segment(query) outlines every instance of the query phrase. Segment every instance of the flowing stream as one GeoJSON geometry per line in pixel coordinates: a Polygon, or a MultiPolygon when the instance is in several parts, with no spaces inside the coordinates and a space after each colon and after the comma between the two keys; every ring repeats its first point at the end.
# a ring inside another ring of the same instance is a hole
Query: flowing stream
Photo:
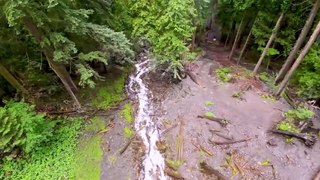
{"type": "Polygon", "coordinates": [[[150,60],[147,55],[141,54],[139,62],[135,66],[137,71],[132,75],[130,76],[130,80],[128,86],[128,91],[129,95],[134,95],[137,99],[139,103],[139,107],[138,112],[135,119],[135,129],[138,133],[142,139],[146,149],[144,158],[143,162],[143,166],[142,177],[139,179],[150,180],[154,180],[156,179],[165,180],[164,169],[165,166],[164,159],[161,154],[157,148],[156,143],[159,139],[159,133],[156,122],[152,120],[151,116],[153,109],[150,98],[152,95],[150,91],[142,78],[150,69],[149,64],[150,60]]]}

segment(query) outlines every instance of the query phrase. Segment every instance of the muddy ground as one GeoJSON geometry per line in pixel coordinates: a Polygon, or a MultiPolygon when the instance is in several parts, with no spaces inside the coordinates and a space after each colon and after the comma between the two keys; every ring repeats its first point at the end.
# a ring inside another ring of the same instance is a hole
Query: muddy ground
{"type": "Polygon", "coordinates": [[[267,132],[283,117],[283,112],[291,108],[283,99],[275,100],[262,98],[261,95],[271,91],[261,81],[246,77],[246,70],[235,66],[232,68],[235,79],[228,83],[221,82],[214,73],[208,72],[225,65],[233,67],[233,63],[227,60],[228,51],[218,46],[205,47],[205,52],[190,68],[195,75],[198,85],[188,77],[179,84],[167,84],[160,78],[149,78],[149,85],[153,92],[153,99],[158,108],[155,115],[162,125],[161,129],[164,130],[177,124],[179,125],[164,134],[163,139],[167,147],[164,155],[167,160],[176,160],[179,153],[184,163],[179,167],[178,171],[183,178],[192,180],[215,179],[215,176],[210,176],[200,172],[199,163],[203,160],[230,179],[288,179],[292,180],[311,179],[320,168],[320,144],[316,143],[312,148],[307,148],[300,140],[294,139],[293,144],[285,142],[287,138],[267,132]],[[197,118],[198,115],[203,115],[207,112],[213,112],[217,118],[228,119],[229,123],[225,128],[215,122],[204,119],[197,118]],[[236,140],[248,140],[244,142],[227,145],[211,145],[208,140],[223,142],[227,140],[211,132],[214,131],[236,140]],[[242,99],[232,97],[233,93],[249,88],[242,96],[242,99]],[[183,138],[178,138],[181,133],[183,138]],[[184,125],[180,125],[181,120],[184,125]],[[181,147],[177,148],[180,143],[181,147]]]}
{"type": "MultiPolygon", "coordinates": [[[[277,100],[263,98],[262,94],[270,94],[270,89],[259,80],[251,78],[250,72],[244,68],[236,66],[231,62],[227,60],[228,51],[218,46],[210,45],[203,48],[204,53],[198,57],[196,62],[188,66],[189,70],[195,75],[198,85],[188,77],[178,84],[170,83],[158,73],[151,73],[144,78],[148,82],[148,86],[152,91],[153,95],[152,99],[156,110],[153,117],[159,124],[159,131],[166,131],[162,136],[163,143],[159,143],[159,147],[168,162],[176,162],[180,158],[183,162],[181,166],[177,166],[179,174],[185,179],[190,180],[218,179],[213,175],[208,175],[200,171],[199,163],[204,161],[229,179],[261,179],[306,180],[311,179],[320,168],[320,144],[316,143],[312,148],[307,148],[301,141],[294,139],[293,144],[286,142],[286,137],[269,133],[270,129],[274,128],[275,124],[283,118],[283,113],[291,107],[283,99],[277,100]],[[223,67],[231,65],[233,80],[227,83],[222,82],[214,73],[215,69],[223,67]],[[203,115],[208,112],[212,112],[216,117],[226,119],[229,123],[224,127],[216,122],[196,117],[203,115]],[[226,145],[218,145],[210,144],[209,141],[226,142],[226,137],[235,140],[247,140],[243,142],[226,145]],[[232,97],[233,93],[244,91],[241,99],[232,97]],[[223,138],[216,134],[227,136],[223,138]]],[[[104,136],[103,144],[104,156],[102,166],[101,179],[117,179],[121,180],[138,179],[143,158],[144,148],[137,137],[122,155],[118,154],[128,141],[123,135],[123,128],[128,125],[123,122],[123,118],[119,113],[121,108],[107,118],[112,127],[104,136]]],[[[133,102],[134,112],[137,104],[133,102]]],[[[316,126],[320,124],[317,118],[316,126]]]]}

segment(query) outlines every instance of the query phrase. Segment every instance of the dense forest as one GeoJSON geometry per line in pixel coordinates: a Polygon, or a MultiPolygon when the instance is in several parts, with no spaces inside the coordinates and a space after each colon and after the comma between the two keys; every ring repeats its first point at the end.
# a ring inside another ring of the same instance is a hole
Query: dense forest
{"type": "MultiPolygon", "coordinates": [[[[134,65],[141,59],[139,55],[145,52],[151,57],[150,67],[153,73],[157,73],[168,84],[175,86],[189,77],[198,85],[197,74],[193,72],[191,67],[209,46],[222,48],[228,54],[227,61],[238,67],[244,67],[249,71],[248,78],[261,81],[272,90],[266,97],[275,100],[283,98],[293,105],[292,116],[312,118],[313,112],[300,104],[307,104],[313,107],[320,105],[320,42],[319,38],[320,28],[320,0],[151,0],[22,0],[1,0],[0,27],[0,147],[0,179],[99,179],[101,173],[98,167],[104,152],[100,147],[103,139],[102,135],[113,127],[102,118],[111,112],[120,109],[120,114],[127,123],[122,132],[129,140],[136,136],[132,123],[136,114],[134,103],[130,102],[125,92],[129,75],[135,73],[134,65]]],[[[230,67],[224,67],[214,71],[222,81],[229,82],[230,67]]],[[[290,125],[286,124],[287,130],[292,130],[290,125]]],[[[232,95],[241,96],[241,91],[232,95]]]]}

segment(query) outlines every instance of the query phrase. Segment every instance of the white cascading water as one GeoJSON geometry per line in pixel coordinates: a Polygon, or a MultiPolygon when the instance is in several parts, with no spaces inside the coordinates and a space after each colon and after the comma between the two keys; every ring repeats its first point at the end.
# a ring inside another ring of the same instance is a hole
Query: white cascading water
{"type": "Polygon", "coordinates": [[[137,64],[135,65],[136,69],[136,73],[130,76],[130,80],[128,85],[128,89],[129,93],[134,93],[137,98],[139,103],[139,107],[138,112],[135,119],[135,129],[138,133],[142,139],[146,149],[145,152],[145,157],[143,163],[144,168],[140,179],[149,180],[163,180],[167,179],[164,173],[164,168],[165,166],[164,159],[161,154],[157,148],[156,143],[159,139],[159,132],[156,123],[152,121],[151,114],[153,110],[149,97],[152,95],[150,91],[142,79],[142,76],[147,73],[150,69],[149,64],[150,59],[146,56],[143,56],[137,64]]]}

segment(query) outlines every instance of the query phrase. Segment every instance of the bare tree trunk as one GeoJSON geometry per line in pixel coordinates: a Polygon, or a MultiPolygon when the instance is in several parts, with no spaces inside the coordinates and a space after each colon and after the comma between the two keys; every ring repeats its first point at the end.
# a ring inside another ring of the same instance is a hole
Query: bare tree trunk
{"type": "Polygon", "coordinates": [[[294,46],[284,64],[278,74],[275,80],[275,84],[278,84],[284,77],[286,73],[287,73],[294,61],[297,53],[301,47],[308,33],[312,26],[313,22],[314,19],[320,6],[320,0],[316,0],[316,1],[311,11],[310,12],[309,16],[294,46]]]}
{"type": "Polygon", "coordinates": [[[305,45],[297,59],[295,61],[291,68],[286,75],[276,90],[275,95],[278,96],[280,95],[286,86],[289,80],[294,72],[298,67],[309,50],[318,36],[320,31],[320,21],[319,21],[316,28],[309,39],[306,45],[305,45]]]}
{"type": "MultiPolygon", "coordinates": [[[[72,79],[63,64],[58,63],[53,60],[53,51],[51,48],[45,47],[46,48],[42,48],[42,50],[51,68],[59,78],[64,85],[67,91],[74,101],[75,105],[79,108],[81,108],[81,105],[75,94],[78,90],[72,79]]],[[[26,28],[35,38],[38,43],[41,43],[44,37],[43,33],[39,30],[37,26],[32,22],[32,20],[25,18],[24,20],[24,24],[26,28]]]]}
{"type": "Polygon", "coordinates": [[[252,21],[253,22],[249,33],[245,42],[244,46],[243,46],[240,54],[237,60],[237,64],[238,66],[241,60],[248,45],[250,39],[252,35],[253,28],[255,24],[256,19],[259,13],[259,10],[255,15],[255,16],[252,21]]]}
{"type": "Polygon", "coordinates": [[[239,56],[237,61],[237,65],[239,65],[240,62],[247,47],[247,46],[252,34],[252,31],[253,27],[252,27],[248,35],[244,45],[241,51],[240,56],[239,56]]]}
{"type": "Polygon", "coordinates": [[[238,30],[233,44],[232,49],[229,55],[229,60],[232,60],[234,53],[239,41],[242,31],[243,27],[242,29],[244,18],[245,17],[243,17],[238,28],[238,30]]]}
{"type": "Polygon", "coordinates": [[[275,28],[273,30],[272,34],[269,39],[269,40],[260,57],[255,67],[253,72],[253,76],[255,76],[256,75],[259,68],[263,60],[267,53],[269,48],[273,42],[276,37],[277,33],[280,28],[281,23],[284,16],[284,15],[283,11],[277,21],[275,28]]]}
{"type": "Polygon", "coordinates": [[[0,73],[4,78],[6,80],[18,91],[24,93],[22,94],[28,95],[28,92],[16,78],[7,70],[5,66],[3,66],[0,62],[0,73]]]}
{"type": "Polygon", "coordinates": [[[232,22],[232,26],[231,26],[229,39],[228,43],[226,47],[228,48],[233,45],[234,39],[235,39],[235,35],[237,32],[236,26],[236,22],[232,22]]]}
{"type": "Polygon", "coordinates": [[[225,42],[224,47],[228,47],[227,46],[232,29],[231,31],[231,28],[227,35],[226,41],[225,42]]]}

